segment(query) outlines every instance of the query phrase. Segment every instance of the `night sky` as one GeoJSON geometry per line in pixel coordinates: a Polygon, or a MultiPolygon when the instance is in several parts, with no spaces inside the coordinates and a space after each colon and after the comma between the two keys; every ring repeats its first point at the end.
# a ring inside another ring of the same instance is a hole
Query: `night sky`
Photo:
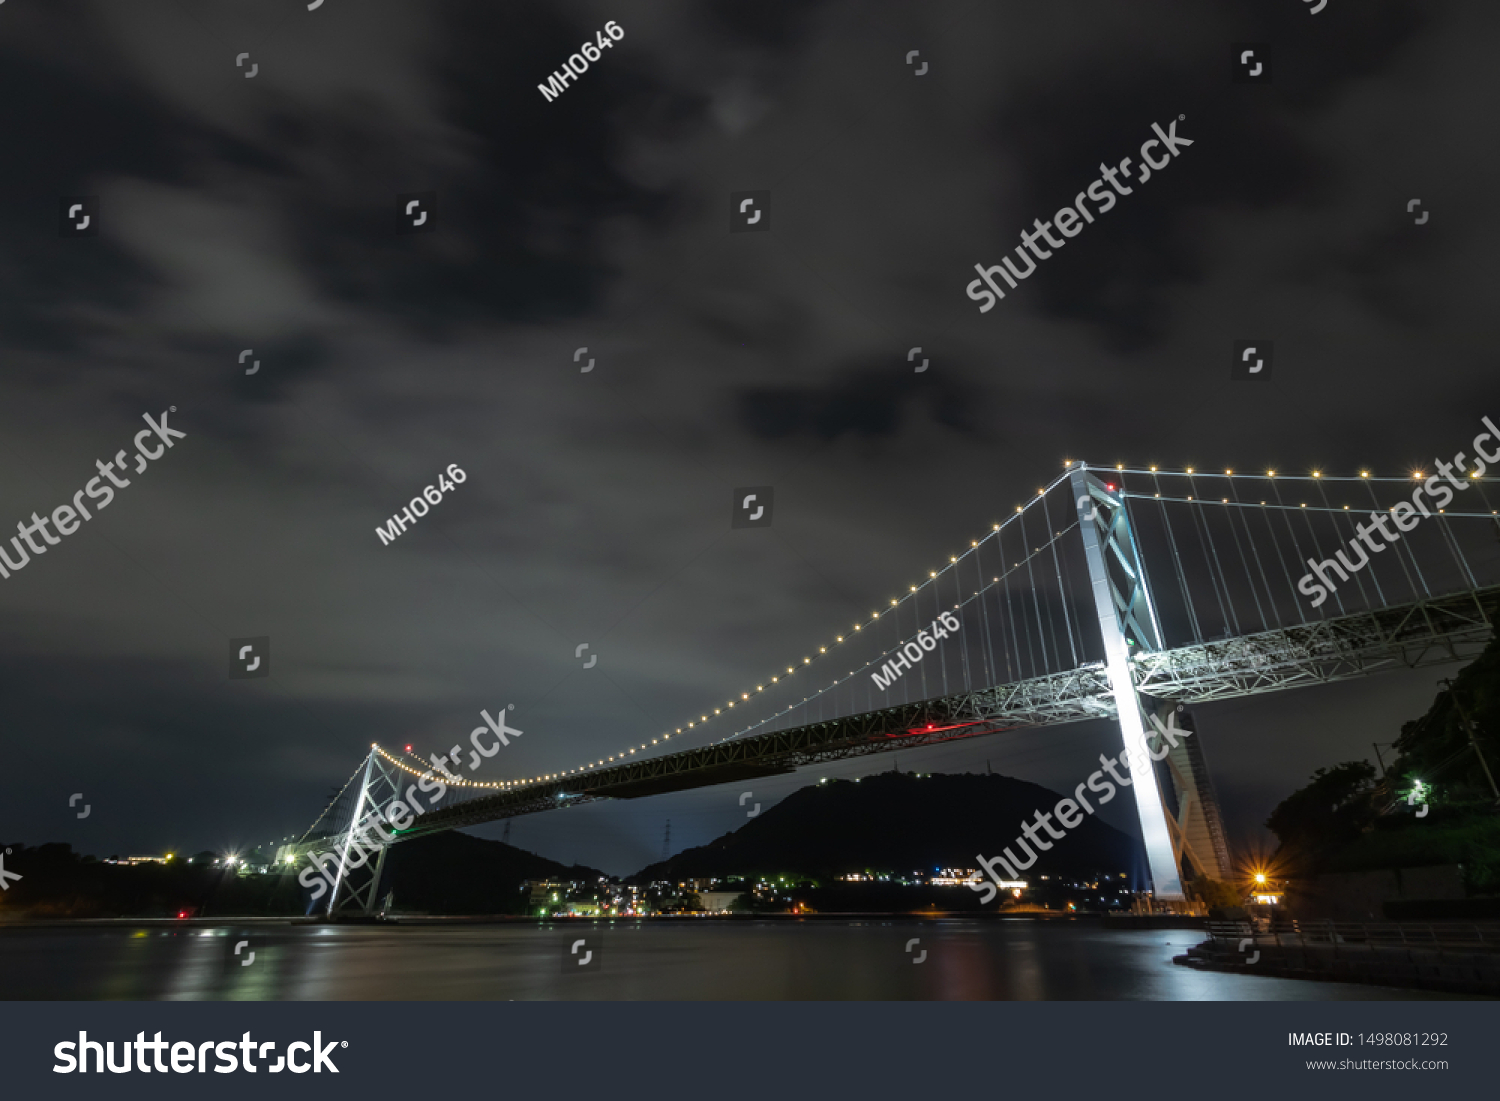
{"type": "MultiPolygon", "coordinates": [[[[1500,405],[1494,350],[1499,6],[1487,0],[1292,0],[855,3],[516,3],[307,0],[7,0],[0,7],[0,529],[66,504],[162,410],[184,435],[88,522],[0,584],[0,840],[65,841],[96,855],[237,848],[304,831],[374,742],[440,752],[505,703],[524,735],[485,766],[490,780],[568,769],[677,727],[902,592],[1061,473],[1064,461],[1403,475],[1463,448],[1500,405]],[[1031,229],[1172,121],[1191,144],[983,314],[964,288],[1031,229]],[[374,531],[452,464],[468,478],[389,547],[374,531]],[[613,19],[625,35],[550,103],[536,87],[613,19]],[[731,529],[732,490],[774,485],[772,526],[731,529]],[[271,637],[269,678],[230,679],[230,638],[271,637]],[[1274,340],[1270,380],[1230,380],[1234,341],[1274,340]],[[769,191],[769,232],[731,233],[731,192],[769,191]],[[429,233],[398,233],[398,195],[436,193],[429,233]],[[1269,51],[1271,83],[1234,81],[1241,45],[1269,51]],[[63,235],[66,199],[97,197],[91,236],[63,235]]],[[[1271,846],[1260,822],[1313,768],[1363,756],[1426,708],[1446,667],[1206,706],[1196,718],[1239,852],[1271,846]]],[[[511,843],[623,875],[660,857],[667,818],[674,852],[744,823],[735,785],[515,819],[511,843]]],[[[903,771],[997,771],[1071,790],[1119,737],[1109,723],[988,737],[898,756],[903,771]]],[[[752,785],[764,805],[821,776],[859,776],[893,767],[882,755],[752,785]]],[[[1103,817],[1135,833],[1132,806],[1120,799],[1103,817]]]]}

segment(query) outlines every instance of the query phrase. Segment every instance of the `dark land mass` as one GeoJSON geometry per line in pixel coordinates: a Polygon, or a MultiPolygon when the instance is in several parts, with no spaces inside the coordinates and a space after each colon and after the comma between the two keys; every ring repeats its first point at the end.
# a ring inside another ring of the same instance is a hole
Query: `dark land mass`
{"type": "MultiPolygon", "coordinates": [[[[999,775],[912,775],[889,773],[851,781],[830,781],[807,786],[720,839],[641,870],[632,882],[778,879],[793,893],[763,900],[773,908],[781,901],[799,901],[820,911],[898,912],[979,909],[981,894],[965,888],[899,884],[895,879],[945,868],[968,869],[1016,844],[1021,824],[1055,808],[1061,796],[1039,785],[999,775]],[[889,881],[838,883],[849,873],[891,877],[889,881]]],[[[321,912],[327,896],[316,902],[293,874],[246,874],[212,863],[213,853],[136,866],[105,863],[56,843],[32,848],[12,843],[5,867],[22,876],[0,899],[0,915],[46,918],[155,918],[235,916],[302,916],[321,912]]],[[[566,865],[505,844],[453,831],[398,844],[388,854],[379,896],[403,914],[466,915],[527,913],[526,880],[552,880],[592,886],[604,876],[598,869],[566,865]]],[[[1028,898],[1047,906],[1050,886],[1108,880],[1110,899],[1097,898],[1100,908],[1115,908],[1122,891],[1142,888],[1143,860],[1134,839],[1088,815],[1020,874],[1033,886],[1028,898]]]]}
{"type": "MultiPolygon", "coordinates": [[[[244,874],[207,862],[213,854],[201,854],[194,864],[181,857],[168,864],[115,865],[76,853],[66,844],[45,844],[31,848],[13,842],[5,859],[7,870],[21,875],[0,898],[0,914],[36,918],[156,918],[234,916],[303,916],[326,905],[326,895],[317,903],[292,874],[244,874]]],[[[521,887],[528,878],[595,881],[603,874],[596,869],[565,865],[503,843],[451,832],[398,844],[387,855],[381,894],[394,891],[396,904],[405,910],[447,914],[524,913],[527,905],[521,887]]]]}
{"type": "MultiPolygon", "coordinates": [[[[832,780],[805,787],[718,840],[641,869],[634,881],[740,877],[751,879],[793,875],[823,884],[847,874],[932,872],[937,868],[976,868],[980,856],[994,857],[1007,847],[1019,854],[1016,839],[1024,822],[1034,822],[1036,811],[1051,813],[1062,796],[1036,784],[1001,775],[911,775],[891,772],[854,781],[832,780]]],[[[1089,814],[1061,840],[1049,840],[1052,849],[1037,854],[1036,863],[1020,873],[1024,879],[1112,877],[1136,886],[1145,861],[1135,840],[1089,814]]]]}
{"type": "Polygon", "coordinates": [[[546,880],[593,883],[606,876],[602,871],[584,866],[563,864],[498,841],[479,838],[451,830],[394,846],[388,854],[381,891],[392,893],[394,907],[403,912],[421,911],[434,914],[462,915],[481,914],[525,914],[527,899],[521,892],[526,880],[546,880]]]}

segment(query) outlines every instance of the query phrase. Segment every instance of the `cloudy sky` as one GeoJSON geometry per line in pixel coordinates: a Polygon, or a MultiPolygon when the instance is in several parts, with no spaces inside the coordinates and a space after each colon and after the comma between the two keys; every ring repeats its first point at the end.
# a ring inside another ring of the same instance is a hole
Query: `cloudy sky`
{"type": "MultiPolygon", "coordinates": [[[[1061,472],[1064,461],[1402,474],[1462,448],[1500,403],[1494,360],[1496,6],[1483,0],[1290,0],[863,3],[515,3],[306,0],[8,0],[1,6],[0,527],[62,506],[163,409],[183,438],[78,530],[0,583],[0,838],[110,853],[237,847],[303,832],[374,741],[441,751],[506,702],[525,735],[486,766],[499,779],[567,769],[676,727],[914,583],[1061,472]],[[963,288],[1053,212],[1171,121],[1193,143],[985,314],[963,288]],[[389,547],[374,531],[452,464],[468,478],[389,547]],[[551,103],[536,87],[613,19],[624,35],[551,103]],[[732,489],[775,486],[771,528],[730,529],[732,489]],[[230,638],[271,636],[270,678],[229,679],[230,638]],[[1275,341],[1270,381],[1230,380],[1234,340],[1275,341]],[[769,232],[730,233],[731,192],[769,190],[769,232]],[[431,192],[433,233],[396,234],[399,195],[431,192]],[[1233,58],[1249,42],[1271,59],[1271,83],[1235,83],[1233,58]],[[63,235],[61,213],[77,197],[94,197],[95,236],[63,235]]],[[[1370,752],[1426,707],[1442,669],[1204,707],[1198,723],[1237,845],[1265,845],[1264,815],[1316,767],[1370,752]]],[[[672,849],[702,843],[744,821],[736,786],[516,819],[513,843],[624,874],[672,849]]],[[[905,770],[996,770],[1071,789],[1116,735],[1088,723],[899,755],[905,770]]],[[[816,773],[854,776],[891,767],[884,754],[816,773]]],[[[769,803],[816,776],[804,772],[756,790],[769,803]]]]}

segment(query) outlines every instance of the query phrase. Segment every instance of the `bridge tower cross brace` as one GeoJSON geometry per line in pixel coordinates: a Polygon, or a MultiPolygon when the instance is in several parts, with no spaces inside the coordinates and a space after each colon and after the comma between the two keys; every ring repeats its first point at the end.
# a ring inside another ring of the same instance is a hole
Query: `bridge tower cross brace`
{"type": "MultiPolygon", "coordinates": [[[[1124,748],[1134,759],[1150,760],[1142,702],[1131,673],[1131,644],[1150,651],[1162,649],[1162,636],[1122,491],[1092,473],[1080,461],[1070,473],[1098,621],[1104,645],[1106,671],[1117,710],[1124,748]]],[[[1165,901],[1184,900],[1177,855],[1160,780],[1153,768],[1131,770],[1132,788],[1156,898],[1165,901]]]]}

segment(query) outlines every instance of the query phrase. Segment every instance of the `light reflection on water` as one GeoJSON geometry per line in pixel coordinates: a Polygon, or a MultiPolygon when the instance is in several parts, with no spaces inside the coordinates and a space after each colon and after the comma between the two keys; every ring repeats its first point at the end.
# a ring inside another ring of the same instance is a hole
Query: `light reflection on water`
{"type": "Polygon", "coordinates": [[[1319,1000],[1420,999],[1444,995],[1353,985],[1200,972],[1171,964],[1172,957],[1203,938],[1193,930],[1113,929],[1094,922],[869,920],[845,922],[560,922],[520,925],[337,926],[249,925],[143,927],[127,925],[0,929],[0,999],[203,1000],[693,1000],[1319,1000]],[[598,967],[580,968],[568,949],[581,937],[598,967]],[[250,942],[237,958],[233,950],[239,941],[250,942]]]}

